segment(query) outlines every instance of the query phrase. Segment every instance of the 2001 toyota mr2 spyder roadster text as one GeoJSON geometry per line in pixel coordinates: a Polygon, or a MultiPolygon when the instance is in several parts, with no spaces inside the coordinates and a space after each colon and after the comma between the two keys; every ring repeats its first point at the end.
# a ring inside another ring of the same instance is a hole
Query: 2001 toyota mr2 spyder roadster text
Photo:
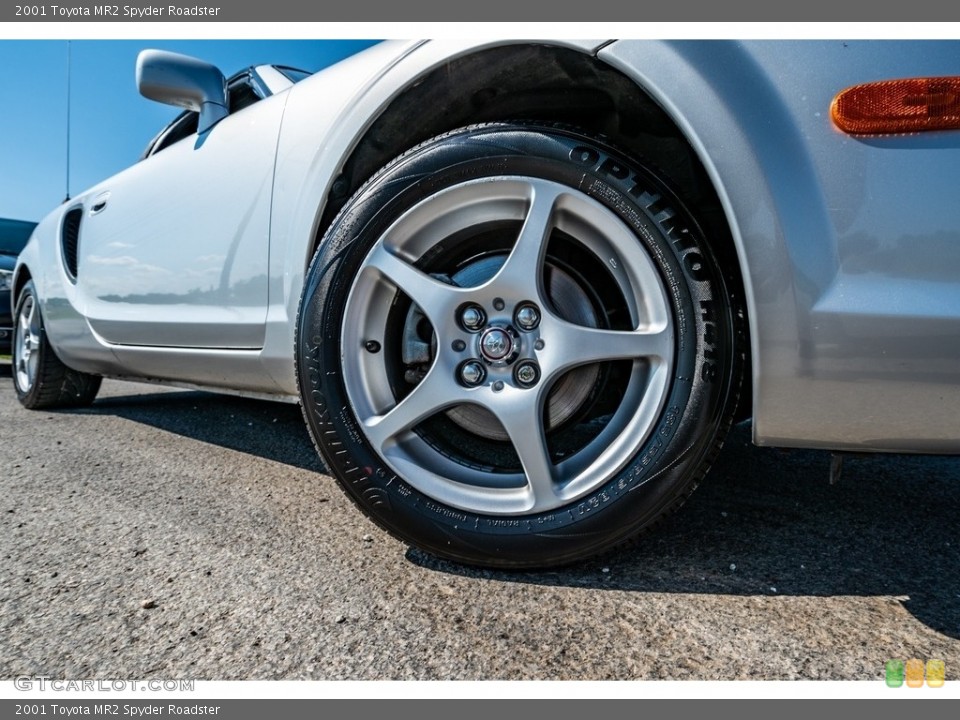
{"type": "Polygon", "coordinates": [[[41,222],[15,268],[13,376],[18,398],[28,409],[91,403],[103,377],[138,379],[299,401],[320,454],[347,494],[374,521],[407,542],[456,561],[504,567],[545,566],[573,561],[633,539],[681,504],[705,475],[734,419],[752,416],[755,443],[840,450],[956,453],[960,448],[960,202],[960,109],[959,44],[947,42],[682,42],[621,40],[605,42],[385,42],[312,76],[279,66],[255,66],[227,80],[216,67],[181,55],[144,50],[136,65],[139,88],[147,97],[187,109],[156,137],[139,163],[72,199],[41,222]]]}

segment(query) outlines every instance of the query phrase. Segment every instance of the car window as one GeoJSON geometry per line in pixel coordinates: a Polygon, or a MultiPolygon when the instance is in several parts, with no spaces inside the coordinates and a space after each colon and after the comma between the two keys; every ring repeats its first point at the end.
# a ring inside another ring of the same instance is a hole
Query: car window
{"type": "Polygon", "coordinates": [[[237,112],[249,106],[262,99],[262,92],[254,82],[251,75],[247,74],[236,81],[231,82],[228,88],[228,105],[230,114],[237,112]]]}
{"type": "Polygon", "coordinates": [[[175,143],[187,137],[196,133],[198,125],[198,112],[188,111],[179,116],[166,128],[161,133],[154,141],[144,156],[149,156],[157,153],[175,143]]]}
{"type": "MultiPolygon", "coordinates": [[[[188,111],[181,114],[165,128],[161,132],[148,146],[143,157],[149,157],[196,133],[198,124],[198,112],[188,111]]],[[[230,79],[228,86],[228,106],[230,114],[238,112],[262,99],[265,95],[259,84],[256,83],[249,72],[245,72],[230,79]]]]}
{"type": "Polygon", "coordinates": [[[284,66],[275,65],[274,68],[288,78],[291,82],[296,83],[312,75],[310,72],[295,68],[284,66]]]}

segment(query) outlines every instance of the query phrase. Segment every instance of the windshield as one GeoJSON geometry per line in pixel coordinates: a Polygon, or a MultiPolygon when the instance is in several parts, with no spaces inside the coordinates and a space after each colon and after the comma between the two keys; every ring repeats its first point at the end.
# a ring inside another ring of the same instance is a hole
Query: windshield
{"type": "Polygon", "coordinates": [[[12,255],[19,255],[25,246],[33,230],[37,223],[7,219],[0,219],[0,253],[12,255]]]}

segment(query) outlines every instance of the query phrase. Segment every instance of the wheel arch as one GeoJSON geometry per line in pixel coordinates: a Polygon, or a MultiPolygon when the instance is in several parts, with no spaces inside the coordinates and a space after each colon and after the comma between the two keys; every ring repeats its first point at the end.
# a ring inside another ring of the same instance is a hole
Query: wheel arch
{"type": "MultiPolygon", "coordinates": [[[[509,44],[483,48],[453,57],[424,71],[381,107],[344,158],[339,175],[332,181],[315,225],[316,231],[304,262],[305,268],[338,212],[365,181],[392,159],[430,138],[460,127],[483,122],[527,120],[570,125],[607,138],[611,144],[632,155],[639,156],[665,174],[704,227],[721,262],[730,291],[738,296],[747,315],[749,293],[744,286],[743,258],[735,243],[731,220],[704,162],[677,120],[663,107],[663,100],[647,90],[643,76],[627,73],[623,67],[583,48],[548,44],[509,44]]],[[[749,418],[751,408],[750,383],[746,383],[738,415],[749,418]]],[[[749,316],[744,324],[745,333],[750,331],[749,316]]],[[[743,347],[751,347],[749,337],[743,347]]]]}
{"type": "MultiPolygon", "coordinates": [[[[317,224],[320,235],[355,191],[389,161],[425,140],[467,125],[490,122],[525,120],[567,124],[602,136],[621,149],[637,154],[663,171],[697,210],[715,213],[721,210],[720,200],[701,161],[679,126],[638,81],[595,55],[567,46],[536,44],[508,44],[486,48],[451,58],[426,70],[380,108],[342,161],[341,171],[328,192],[317,224]]],[[[718,218],[717,229],[727,230],[723,218],[718,218]]]]}
{"type": "Polygon", "coordinates": [[[18,299],[26,283],[33,279],[29,267],[25,264],[21,264],[16,270],[12,287],[11,302],[12,306],[15,307],[18,299]]]}

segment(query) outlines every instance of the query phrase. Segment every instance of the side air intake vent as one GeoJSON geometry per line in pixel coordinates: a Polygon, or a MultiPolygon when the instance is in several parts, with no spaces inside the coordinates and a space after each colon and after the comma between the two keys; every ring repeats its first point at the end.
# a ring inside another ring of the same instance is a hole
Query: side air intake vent
{"type": "Polygon", "coordinates": [[[82,208],[74,208],[66,213],[62,227],[61,240],[63,259],[66,270],[71,279],[76,280],[78,269],[78,247],[80,226],[83,213],[82,208]]]}

